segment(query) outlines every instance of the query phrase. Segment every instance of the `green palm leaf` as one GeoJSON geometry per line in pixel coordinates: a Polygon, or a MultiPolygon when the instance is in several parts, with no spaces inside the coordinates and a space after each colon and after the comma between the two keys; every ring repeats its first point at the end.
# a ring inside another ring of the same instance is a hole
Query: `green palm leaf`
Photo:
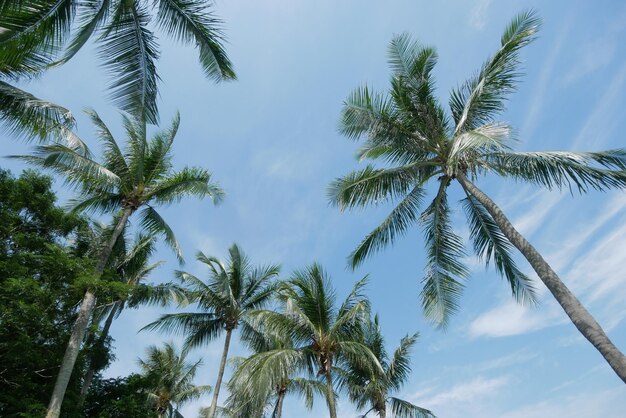
{"type": "Polygon", "coordinates": [[[426,317],[438,326],[445,327],[450,317],[458,308],[458,300],[463,289],[463,285],[460,280],[466,278],[469,273],[467,269],[461,261],[464,256],[463,244],[461,238],[453,232],[449,219],[449,210],[446,193],[447,179],[442,179],[438,193],[435,199],[427,209],[421,214],[421,220],[425,227],[425,234],[427,250],[427,259],[426,274],[423,281],[424,287],[421,293],[422,303],[426,317]]]}
{"type": "Polygon", "coordinates": [[[145,118],[148,123],[158,124],[157,97],[157,82],[158,78],[155,63],[159,55],[155,38],[152,32],[147,27],[150,17],[145,7],[135,2],[120,1],[110,21],[105,28],[100,47],[100,54],[106,68],[111,74],[113,81],[110,86],[112,99],[121,109],[141,119],[145,118]]]}
{"type": "Polygon", "coordinates": [[[510,253],[512,246],[485,208],[474,197],[469,196],[462,201],[467,216],[470,229],[470,236],[473,241],[476,254],[488,264],[493,259],[497,271],[509,281],[513,295],[519,302],[532,304],[536,302],[535,289],[531,280],[518,269],[510,253]]]}
{"type": "Polygon", "coordinates": [[[222,22],[206,10],[207,2],[200,0],[160,0],[157,20],[160,27],[170,35],[184,43],[199,47],[199,56],[202,67],[206,76],[217,81],[235,79],[236,77],[229,60],[221,43],[224,39],[220,26],[222,22]]]}

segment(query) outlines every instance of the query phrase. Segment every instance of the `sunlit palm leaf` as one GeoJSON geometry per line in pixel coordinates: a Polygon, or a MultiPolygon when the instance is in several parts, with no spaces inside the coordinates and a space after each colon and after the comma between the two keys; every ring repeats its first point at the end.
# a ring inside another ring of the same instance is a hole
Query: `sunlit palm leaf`
{"type": "Polygon", "coordinates": [[[159,0],[159,11],[157,17],[158,23],[165,32],[182,42],[193,45],[199,48],[199,57],[205,75],[217,81],[232,79],[236,78],[230,62],[222,45],[224,39],[221,29],[222,22],[207,10],[207,2],[200,0],[159,0]]]}

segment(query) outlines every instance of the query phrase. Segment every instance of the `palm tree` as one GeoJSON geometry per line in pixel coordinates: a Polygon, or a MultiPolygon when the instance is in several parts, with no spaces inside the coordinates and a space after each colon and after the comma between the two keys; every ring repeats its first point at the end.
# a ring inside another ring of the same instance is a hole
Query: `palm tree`
{"type": "Polygon", "coordinates": [[[84,377],[79,400],[79,405],[83,404],[87,395],[94,374],[105,365],[99,363],[98,354],[101,353],[108,336],[113,321],[119,316],[126,306],[129,299],[131,299],[133,308],[142,303],[150,303],[151,292],[146,292],[142,283],[153,270],[160,266],[163,262],[149,263],[149,260],[155,249],[156,237],[151,235],[138,235],[130,247],[126,249],[126,238],[122,232],[116,244],[120,249],[118,253],[114,252],[109,261],[108,269],[112,270],[115,278],[126,285],[125,294],[116,293],[110,302],[94,316],[94,322],[98,323],[106,317],[98,338],[94,343],[92,349],[94,355],[89,361],[87,370],[84,377]],[[137,298],[132,296],[137,293],[137,298]]]}
{"type": "Polygon", "coordinates": [[[346,363],[356,364],[365,369],[382,369],[374,355],[362,341],[362,331],[361,322],[369,316],[369,302],[362,292],[366,282],[365,278],[356,283],[348,296],[340,306],[336,307],[336,295],[330,284],[330,280],[319,264],[314,264],[304,270],[294,272],[293,277],[282,287],[279,298],[284,306],[286,312],[258,311],[253,314],[255,326],[263,325],[269,332],[278,335],[288,335],[294,342],[296,348],[285,348],[272,351],[265,355],[265,379],[279,382],[282,375],[282,370],[305,370],[312,374],[324,377],[326,385],[326,399],[331,418],[337,418],[336,399],[333,387],[333,367],[346,363]]]}
{"type": "Polygon", "coordinates": [[[371,165],[336,180],[330,187],[329,195],[333,203],[344,209],[369,205],[388,199],[401,199],[386,219],[363,240],[349,257],[354,268],[374,252],[391,243],[417,221],[424,226],[427,249],[427,265],[421,297],[425,315],[444,326],[457,305],[468,270],[462,261],[464,254],[463,242],[451,227],[447,194],[448,188],[456,179],[467,197],[463,201],[475,253],[488,263],[493,260],[497,271],[509,281],[514,296],[521,301],[534,300],[533,284],[516,266],[510,253],[513,246],[520,251],[581,333],[596,347],[622,380],[626,381],[626,358],[613,344],[599,325],[537,251],[513,226],[494,202],[473,183],[479,176],[494,174],[529,182],[550,189],[577,188],[582,194],[590,189],[602,190],[626,187],[626,150],[614,150],[598,152],[515,152],[511,150],[511,127],[494,119],[505,106],[507,94],[514,90],[519,73],[519,49],[533,40],[541,22],[534,12],[525,12],[514,18],[503,33],[500,49],[483,65],[478,73],[452,92],[449,116],[434,95],[434,83],[431,72],[437,60],[436,51],[412,41],[407,34],[395,37],[389,46],[389,62],[393,73],[389,95],[373,93],[366,87],[357,90],[347,99],[342,113],[341,132],[352,138],[367,137],[359,157],[385,161],[387,166],[379,169],[371,165]],[[429,181],[438,183],[434,199],[424,211],[420,209],[429,181]]]}
{"type": "Polygon", "coordinates": [[[391,411],[391,416],[399,418],[434,418],[433,412],[415,405],[407,401],[391,396],[392,392],[398,391],[407,382],[410,372],[410,351],[418,339],[418,333],[404,337],[390,359],[385,347],[385,341],[380,331],[378,315],[365,327],[364,342],[372,351],[383,368],[383,373],[378,373],[355,366],[350,365],[346,370],[341,373],[341,385],[347,389],[351,401],[360,409],[369,408],[360,418],[365,418],[370,412],[374,412],[381,418],[386,418],[388,407],[391,411]]]}
{"type": "MultiPolygon", "coordinates": [[[[198,48],[201,66],[206,76],[216,81],[235,79],[234,71],[223,47],[222,22],[210,11],[211,3],[201,0],[159,0],[155,2],[144,0],[90,0],[86,1],[68,0],[29,0],[17,2],[1,2],[0,11],[0,77],[12,79],[27,78],[41,73],[52,65],[59,65],[68,61],[91,39],[97,42],[103,67],[111,74],[112,82],[109,87],[113,101],[123,110],[132,114],[144,114],[148,123],[157,124],[159,119],[157,105],[158,92],[156,62],[159,57],[159,48],[153,29],[153,25],[175,40],[198,48]],[[63,50],[69,39],[67,50],[63,50]]],[[[66,109],[38,99],[0,80],[0,120],[4,120],[16,133],[33,134],[44,137],[57,127],[71,126],[74,120],[66,109]]]]}
{"type": "Polygon", "coordinates": [[[264,329],[255,329],[246,323],[242,328],[242,339],[251,349],[253,353],[250,357],[238,361],[236,370],[228,384],[230,395],[227,402],[227,409],[231,418],[263,417],[280,418],[282,414],[283,403],[287,394],[293,394],[300,395],[304,400],[307,408],[312,409],[315,395],[326,396],[326,385],[318,379],[312,379],[301,376],[298,372],[298,364],[273,360],[277,357],[290,350],[294,350],[295,346],[289,334],[273,334],[264,329]],[[271,411],[269,415],[265,413],[271,411]]]}
{"type": "MultiPolygon", "coordinates": [[[[140,227],[152,234],[163,234],[167,244],[173,248],[181,261],[182,254],[173,231],[152,205],[166,205],[178,201],[185,196],[210,197],[217,203],[222,199],[223,192],[211,179],[209,172],[200,168],[185,168],[174,172],[171,161],[172,157],[171,147],[179,125],[179,115],[175,117],[171,127],[155,135],[150,141],[146,139],[146,123],[124,117],[124,124],[128,140],[127,149],[123,152],[105,124],[94,111],[88,111],[89,115],[98,129],[98,138],[104,144],[103,163],[98,162],[87,154],[81,153],[63,144],[39,145],[33,155],[17,157],[29,163],[55,172],[65,177],[67,183],[79,190],[80,197],[72,201],[73,210],[116,214],[116,223],[106,245],[102,247],[94,272],[95,278],[99,278],[107,265],[112,249],[131,215],[142,208],[140,227]]],[[[87,289],[66,350],[48,409],[47,418],[58,418],[67,385],[96,302],[96,297],[93,289],[87,289]]]]}
{"type": "Polygon", "coordinates": [[[281,271],[278,265],[272,265],[255,268],[251,266],[250,262],[237,245],[233,244],[229,249],[229,258],[226,264],[214,257],[209,257],[199,251],[196,256],[197,260],[207,265],[210,270],[210,277],[207,283],[187,272],[177,271],[177,277],[187,289],[186,293],[189,301],[196,303],[201,312],[187,312],[164,315],[142,329],[157,329],[162,331],[182,333],[186,335],[185,350],[203,345],[218,337],[222,331],[226,332],[223,351],[208,417],[214,418],[217,407],[217,403],[233,331],[237,329],[241,323],[245,323],[249,312],[261,308],[270,301],[274,292],[274,285],[270,282],[281,271]]]}
{"type": "Polygon", "coordinates": [[[193,384],[193,380],[201,363],[201,359],[192,364],[186,362],[187,350],[178,353],[173,344],[167,343],[161,349],[151,345],[147,350],[147,360],[138,359],[144,375],[153,383],[148,392],[148,402],[154,406],[160,418],[184,418],[178,408],[186,403],[197,399],[204,394],[208,394],[211,390],[211,386],[197,386],[193,384]]]}

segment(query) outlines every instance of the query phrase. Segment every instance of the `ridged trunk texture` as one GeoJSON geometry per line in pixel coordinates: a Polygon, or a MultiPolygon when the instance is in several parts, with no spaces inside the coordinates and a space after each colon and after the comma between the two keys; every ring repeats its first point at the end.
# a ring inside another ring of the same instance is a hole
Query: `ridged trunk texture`
{"type": "MultiPolygon", "coordinates": [[[[93,359],[90,359],[87,371],[83,380],[83,384],[81,390],[79,401],[79,409],[83,406],[91,384],[93,377],[97,371],[95,367],[93,359]]],[[[120,305],[120,302],[115,302],[115,303],[108,316],[103,327],[101,334],[97,341],[95,342],[94,346],[97,347],[103,346],[105,342],[109,332],[111,326],[120,305]]]]}
{"type": "Polygon", "coordinates": [[[220,363],[217,380],[214,390],[212,402],[208,415],[208,418],[214,418],[217,407],[218,397],[227,359],[232,332],[232,329],[227,329],[223,352],[220,363]]]}
{"type": "Polygon", "coordinates": [[[327,391],[327,402],[329,410],[329,414],[330,418],[337,418],[336,403],[333,388],[332,377],[330,367],[329,367],[325,374],[326,375],[327,391]]]}
{"type": "MultiPolygon", "coordinates": [[[[85,294],[80,307],[79,313],[74,325],[59,371],[48,408],[46,418],[58,418],[60,414],[62,404],[67,387],[82,343],[96,302],[96,298],[94,292],[88,288],[85,294]]],[[[96,267],[95,274],[96,278],[100,277],[107,263],[113,248],[118,238],[122,232],[132,212],[132,208],[125,208],[107,244],[103,249],[96,267]]]]}
{"type": "Polygon", "coordinates": [[[622,381],[626,383],[626,357],[612,342],[597,322],[575,296],[566,286],[541,255],[513,226],[501,210],[494,202],[463,175],[459,175],[457,178],[465,190],[479,201],[490,214],[508,240],[520,251],[579,331],[600,353],[622,381]]]}

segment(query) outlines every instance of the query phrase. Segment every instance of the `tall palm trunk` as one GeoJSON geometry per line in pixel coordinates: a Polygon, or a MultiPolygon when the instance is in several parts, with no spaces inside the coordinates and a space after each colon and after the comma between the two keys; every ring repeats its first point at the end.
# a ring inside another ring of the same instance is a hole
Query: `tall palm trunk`
{"type": "MultiPolygon", "coordinates": [[[[80,308],[79,313],[74,325],[60,368],[47,411],[46,418],[57,418],[59,417],[63,400],[85,333],[96,302],[95,293],[89,288],[85,293],[80,308]]],[[[118,238],[122,232],[133,210],[129,207],[124,209],[122,214],[107,244],[102,251],[95,272],[96,279],[100,277],[107,263],[113,248],[118,238]]]]}
{"type": "Polygon", "coordinates": [[[541,255],[513,226],[497,205],[462,174],[456,177],[464,189],[478,200],[486,209],[512,244],[523,254],[539,277],[549,290],[582,335],[598,350],[622,381],[626,382],[626,358],[612,342],[597,322],[569,289],[565,285],[541,255]]]}
{"type": "Polygon", "coordinates": [[[337,418],[336,405],[334,392],[333,387],[331,369],[332,366],[327,368],[325,375],[326,375],[327,391],[327,403],[328,405],[330,418],[337,418]]]}
{"type": "MultiPolygon", "coordinates": [[[[89,361],[88,368],[84,378],[78,403],[79,410],[80,410],[85,401],[88,391],[96,371],[97,371],[92,357],[89,361]]],[[[118,311],[120,306],[120,302],[116,301],[105,322],[100,336],[93,346],[95,347],[99,347],[103,346],[107,337],[114,318],[118,311]]]]}
{"type": "Polygon", "coordinates": [[[286,393],[286,389],[281,387],[278,391],[278,394],[276,404],[272,418],[281,418],[282,414],[282,411],[283,403],[286,393]]]}
{"type": "Polygon", "coordinates": [[[211,406],[209,411],[208,418],[214,418],[217,407],[218,396],[224,372],[227,359],[230,342],[232,333],[232,329],[227,329],[223,352],[218,373],[217,381],[215,387],[211,406]]]}

